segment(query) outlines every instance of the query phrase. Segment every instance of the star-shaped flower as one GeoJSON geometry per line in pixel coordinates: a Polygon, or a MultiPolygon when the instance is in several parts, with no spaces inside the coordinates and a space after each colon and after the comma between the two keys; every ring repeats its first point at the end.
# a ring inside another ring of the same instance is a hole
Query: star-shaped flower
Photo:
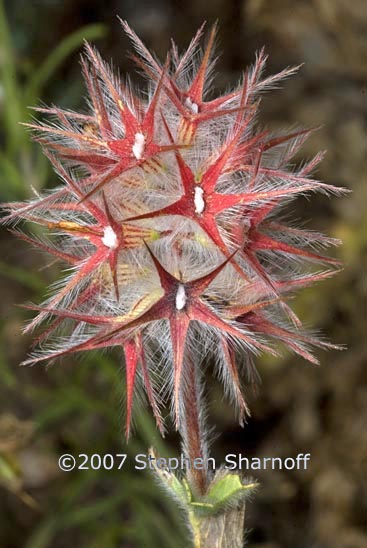
{"type": "MultiPolygon", "coordinates": [[[[249,331],[240,328],[234,322],[226,320],[205,298],[205,292],[208,287],[229,262],[229,259],[206,275],[186,282],[170,274],[147,246],[148,251],[158,273],[163,294],[143,312],[132,319],[131,316],[136,316],[136,312],[120,317],[113,317],[83,314],[78,312],[46,309],[58,316],[101,326],[108,326],[90,339],[69,349],[49,355],[51,359],[73,351],[78,351],[92,349],[119,344],[124,345],[127,340],[131,341],[134,334],[139,333],[147,324],[161,320],[168,320],[172,347],[174,379],[174,405],[177,428],[180,421],[180,394],[185,354],[187,350],[187,340],[190,323],[196,321],[222,333],[222,336],[228,336],[243,342],[249,351],[256,352],[263,350],[273,353],[275,352],[249,331]]],[[[45,358],[34,358],[32,362],[40,361],[45,358]]],[[[231,375],[235,374],[230,369],[231,375]]],[[[41,307],[32,307],[37,309],[41,307]]]]}

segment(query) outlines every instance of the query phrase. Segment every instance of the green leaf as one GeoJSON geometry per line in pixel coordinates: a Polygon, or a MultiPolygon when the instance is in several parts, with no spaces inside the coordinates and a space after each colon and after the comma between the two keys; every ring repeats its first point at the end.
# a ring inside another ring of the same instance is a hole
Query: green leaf
{"type": "Polygon", "coordinates": [[[235,474],[228,474],[221,478],[215,483],[211,487],[207,495],[206,499],[210,500],[213,504],[217,504],[229,499],[237,493],[243,489],[242,483],[240,477],[235,474]]]}
{"type": "Polygon", "coordinates": [[[206,503],[209,509],[211,506],[214,512],[225,506],[230,506],[235,504],[250,494],[257,485],[255,482],[249,483],[243,483],[240,475],[228,472],[229,471],[220,471],[216,476],[210,485],[207,493],[201,502],[206,503]]]}
{"type": "MultiPolygon", "coordinates": [[[[154,475],[158,478],[165,488],[168,493],[176,500],[177,500],[186,507],[190,502],[192,497],[188,484],[184,479],[182,482],[177,478],[175,474],[165,469],[161,469],[155,465],[156,460],[152,461],[154,469],[154,475]]],[[[149,449],[149,455],[155,459],[157,459],[156,454],[153,449],[149,449]]]]}

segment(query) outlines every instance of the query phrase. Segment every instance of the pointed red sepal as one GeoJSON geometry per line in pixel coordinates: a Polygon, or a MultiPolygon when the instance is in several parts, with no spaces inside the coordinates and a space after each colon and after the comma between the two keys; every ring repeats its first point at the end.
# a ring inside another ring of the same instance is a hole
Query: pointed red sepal
{"type": "Polygon", "coordinates": [[[190,317],[183,311],[172,314],[169,322],[173,353],[174,377],[174,397],[175,419],[176,429],[178,429],[180,425],[180,397],[181,381],[184,358],[186,340],[190,322],[190,317]]]}
{"type": "Polygon", "coordinates": [[[102,137],[105,139],[112,133],[112,129],[108,115],[103,98],[102,93],[96,72],[95,64],[92,64],[92,75],[89,74],[88,67],[86,62],[83,58],[81,62],[84,77],[90,97],[92,101],[95,113],[98,120],[100,121],[99,125],[101,132],[102,137]]]}
{"type": "MultiPolygon", "coordinates": [[[[215,279],[228,263],[236,264],[233,260],[238,250],[227,256],[226,260],[208,274],[194,280],[186,282],[185,286],[190,295],[194,298],[200,296],[210,284],[215,279]]],[[[170,274],[162,265],[155,256],[147,244],[145,244],[154,263],[158,273],[162,287],[166,291],[170,290],[178,284],[182,282],[170,274]]]]}
{"type": "MultiPolygon", "coordinates": [[[[178,165],[181,181],[184,191],[184,195],[188,195],[192,190],[193,186],[195,183],[195,178],[193,173],[189,166],[185,162],[183,158],[178,149],[176,149],[175,154],[176,161],[178,165]]],[[[174,145],[174,139],[170,129],[166,120],[162,112],[161,113],[162,121],[169,139],[172,145],[174,145]]]]}
{"type": "Polygon", "coordinates": [[[219,249],[230,262],[231,264],[242,278],[247,281],[248,280],[248,276],[235,259],[235,256],[238,251],[238,248],[233,254],[229,251],[221,235],[216,221],[215,216],[206,214],[200,219],[198,223],[203,229],[207,235],[212,241],[219,249]]]}
{"type": "MultiPolygon", "coordinates": [[[[99,280],[88,285],[69,306],[69,310],[74,309],[83,305],[89,300],[94,297],[98,290],[100,284],[99,280]]],[[[62,316],[57,316],[57,312],[56,314],[57,318],[38,336],[34,340],[31,347],[34,347],[40,343],[44,340],[61,325],[65,318],[62,316]]],[[[47,312],[53,313],[53,311],[49,311],[47,312]]],[[[41,307],[38,308],[41,309],[41,307]]]]}
{"type": "Polygon", "coordinates": [[[27,359],[21,365],[33,365],[45,361],[50,361],[61,358],[67,355],[79,352],[89,351],[109,347],[116,346],[120,346],[120,342],[115,340],[116,341],[110,341],[107,343],[98,339],[100,339],[100,335],[94,336],[81,343],[77,344],[66,349],[49,353],[49,354],[27,359]]]}
{"type": "Polygon", "coordinates": [[[99,181],[96,186],[95,186],[80,199],[80,203],[84,203],[87,199],[88,200],[106,185],[120,175],[124,171],[126,171],[138,163],[128,160],[123,166],[119,163],[115,164],[99,181]]]}
{"type": "Polygon", "coordinates": [[[264,300],[244,305],[239,304],[237,305],[230,305],[225,313],[228,317],[233,319],[250,313],[274,304],[279,303],[281,297],[274,297],[276,298],[264,300]]]}
{"type": "MultiPolygon", "coordinates": [[[[78,284],[92,273],[93,273],[100,264],[105,261],[107,254],[105,251],[98,251],[91,258],[80,267],[66,284],[48,303],[48,308],[54,309],[67,295],[71,293],[78,284]]],[[[32,331],[36,325],[40,323],[45,317],[49,313],[41,310],[39,315],[25,328],[24,332],[26,333],[32,331]]]]}
{"type": "Polygon", "coordinates": [[[138,365],[140,358],[140,354],[138,346],[135,339],[131,338],[122,343],[123,348],[125,356],[126,372],[126,397],[127,401],[126,406],[126,439],[128,440],[130,435],[131,419],[134,389],[136,373],[138,365]]]}
{"type": "Polygon", "coordinates": [[[69,310],[64,310],[56,308],[49,306],[42,306],[31,304],[27,305],[21,304],[23,305],[18,305],[22,308],[30,310],[36,310],[42,312],[46,314],[52,314],[59,317],[63,319],[70,319],[75,320],[81,322],[85,322],[92,325],[114,325],[115,318],[111,316],[103,316],[95,314],[80,313],[69,310]]]}
{"type": "Polygon", "coordinates": [[[126,133],[135,133],[138,128],[138,122],[126,103],[124,104],[120,91],[116,87],[102,60],[99,54],[88,44],[85,45],[89,56],[96,70],[99,74],[118,109],[121,117],[121,120],[125,128],[126,133]]]}
{"type": "MultiPolygon", "coordinates": [[[[128,36],[134,45],[135,49],[144,60],[145,62],[144,66],[153,68],[156,72],[154,73],[152,71],[150,75],[155,74],[156,75],[160,74],[162,68],[160,64],[156,60],[140,38],[129,25],[127,21],[122,19],[118,16],[121,25],[124,31],[128,36]]],[[[129,56],[132,57],[131,53],[129,56]]]]}
{"type": "Polygon", "coordinates": [[[109,253],[108,260],[111,272],[114,288],[115,289],[116,301],[119,302],[120,298],[119,288],[118,277],[118,265],[119,251],[120,250],[117,249],[113,250],[109,253]]]}
{"type": "Polygon", "coordinates": [[[142,124],[142,129],[146,131],[148,135],[154,136],[155,120],[156,112],[164,84],[164,82],[167,76],[168,69],[170,62],[170,58],[169,53],[164,64],[161,75],[150,103],[144,117],[144,120],[142,124]]]}
{"type": "Polygon", "coordinates": [[[265,351],[274,356],[277,355],[276,351],[272,348],[260,342],[250,334],[248,335],[244,333],[239,329],[228,322],[224,320],[215,313],[206,305],[202,301],[193,302],[192,308],[191,319],[200,321],[245,342],[253,353],[259,350],[265,351]]]}
{"type": "Polygon", "coordinates": [[[217,159],[206,170],[201,178],[200,183],[206,193],[210,194],[213,193],[216,185],[220,176],[221,176],[228,161],[232,155],[240,139],[242,131],[240,128],[236,132],[233,138],[223,146],[222,151],[217,159]]]}
{"type": "Polygon", "coordinates": [[[23,123],[19,122],[20,124],[33,130],[41,132],[45,134],[45,135],[49,134],[59,136],[65,138],[74,140],[82,146],[88,144],[98,148],[99,147],[105,148],[105,142],[93,136],[69,130],[61,129],[46,125],[38,124],[40,125],[29,123],[23,123]]]}
{"type": "Polygon", "coordinates": [[[163,438],[165,432],[162,418],[156,399],[150,377],[147,364],[145,358],[143,344],[143,338],[141,333],[137,333],[135,336],[135,340],[139,350],[140,354],[140,360],[146,393],[154,415],[158,429],[163,438]]]}
{"type": "Polygon", "coordinates": [[[313,364],[318,365],[319,361],[309,352],[298,343],[301,342],[308,344],[322,346],[323,343],[314,339],[314,338],[305,336],[297,332],[293,332],[277,325],[271,322],[262,314],[258,312],[255,312],[243,317],[243,321],[248,324],[249,324],[256,330],[274,338],[282,341],[290,348],[305,359],[313,364]]]}
{"type": "Polygon", "coordinates": [[[34,239],[25,234],[20,232],[16,230],[9,229],[9,232],[16,237],[21,239],[52,255],[61,260],[69,264],[73,265],[77,264],[80,260],[80,258],[67,253],[62,252],[51,246],[49,246],[40,240],[34,239]]]}
{"type": "MultiPolygon", "coordinates": [[[[298,290],[309,286],[317,282],[322,281],[329,278],[333,276],[343,269],[335,269],[312,273],[308,275],[298,276],[294,278],[286,278],[279,280],[274,280],[273,283],[274,287],[278,293],[282,295],[286,295],[298,290]]],[[[267,287],[265,283],[259,280],[252,283],[252,291],[257,292],[261,294],[264,292],[264,284],[266,289],[267,287]]]]}
{"type": "Polygon", "coordinates": [[[205,51],[198,70],[196,75],[192,83],[186,93],[186,96],[190,98],[193,102],[197,104],[201,104],[203,97],[204,86],[210,60],[217,30],[217,26],[218,25],[214,24],[210,33],[208,42],[205,51]]]}
{"type": "MultiPolygon", "coordinates": [[[[256,256],[257,255],[250,250],[246,250],[245,248],[244,255],[247,261],[250,266],[256,273],[268,288],[271,294],[273,294],[276,298],[279,297],[279,293],[277,291],[276,286],[274,282],[268,274],[265,269],[256,256]]],[[[288,304],[281,300],[280,305],[294,324],[294,325],[299,326],[302,324],[298,317],[294,312],[289,306],[288,304]]]]}
{"type": "Polygon", "coordinates": [[[266,141],[263,145],[263,150],[265,151],[285,143],[289,141],[297,139],[299,137],[307,138],[312,132],[320,128],[317,127],[301,130],[287,134],[283,136],[275,137],[266,141]]]}
{"type": "Polygon", "coordinates": [[[93,174],[94,171],[99,172],[111,167],[115,164],[115,160],[105,155],[105,153],[98,154],[97,152],[84,151],[54,143],[49,143],[41,138],[34,139],[41,144],[46,145],[50,149],[57,152],[60,157],[73,161],[79,164],[87,164],[93,174]]]}
{"type": "Polygon", "coordinates": [[[239,409],[239,421],[242,426],[246,416],[250,416],[250,411],[244,398],[242,393],[240,380],[236,363],[234,351],[229,345],[229,343],[223,335],[221,338],[221,344],[224,357],[224,362],[227,369],[232,382],[233,389],[236,403],[239,409]]]}
{"type": "Polygon", "coordinates": [[[251,248],[255,251],[276,251],[292,255],[300,256],[309,259],[336,265],[342,264],[338,260],[315,253],[302,248],[299,248],[281,241],[279,241],[265,234],[258,232],[253,236],[251,243],[251,248]]]}
{"type": "Polygon", "coordinates": [[[225,261],[224,261],[210,272],[200,278],[190,281],[185,284],[188,289],[193,297],[199,297],[207,288],[214,280],[226,266],[230,263],[232,264],[232,260],[238,251],[236,251],[227,257],[225,261]]]}
{"type": "Polygon", "coordinates": [[[149,246],[144,242],[147,250],[154,264],[156,269],[159,276],[160,282],[162,287],[166,292],[172,290],[176,285],[181,282],[178,280],[166,270],[153,253],[149,246]]]}

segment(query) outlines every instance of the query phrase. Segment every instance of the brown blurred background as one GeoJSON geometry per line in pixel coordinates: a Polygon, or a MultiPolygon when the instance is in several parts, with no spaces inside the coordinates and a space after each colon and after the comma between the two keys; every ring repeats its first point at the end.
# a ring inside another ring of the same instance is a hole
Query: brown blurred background
{"type": "MultiPolygon", "coordinates": [[[[84,106],[79,60],[82,37],[87,35],[116,67],[131,73],[134,69],[125,52],[131,49],[115,15],[121,15],[162,59],[172,36],[183,49],[202,22],[219,20],[218,75],[215,84],[220,90],[233,86],[258,49],[264,45],[269,56],[268,72],[273,73],[289,65],[305,63],[299,74],[263,98],[261,123],[274,130],[302,125],[322,127],[306,144],[297,160],[302,161],[322,149],[329,151],[317,174],[324,181],[350,188],[354,193],[340,200],[317,197],[296,202],[292,216],[345,242],[335,253],[346,265],[337,276],[303,292],[293,304],[305,323],[320,328],[329,340],[346,345],[345,352],[319,352],[320,368],[288,355],[282,359],[264,358],[258,363],[263,383],[250,399],[252,416],[243,430],[236,425],[231,409],[222,399],[221,387],[212,381],[208,391],[209,419],[219,434],[211,450],[219,461],[226,453],[241,452],[251,456],[295,456],[299,453],[312,453],[308,471],[262,471],[255,474],[262,486],[247,509],[248,546],[259,548],[363,548],[367,546],[366,523],[367,432],[366,321],[367,173],[366,157],[367,101],[367,6],[365,0],[218,0],[154,1],[14,0],[1,3],[0,42],[0,200],[18,200],[28,196],[30,183],[36,188],[51,187],[57,181],[37,149],[30,144],[28,134],[15,123],[30,116],[25,107],[42,101],[76,109],[84,106]]],[[[57,266],[44,269],[45,259],[2,229],[0,239],[0,314],[0,548],[59,548],[73,544],[84,548],[187,546],[181,519],[148,476],[128,468],[118,472],[58,472],[57,459],[63,453],[142,453],[153,443],[163,455],[178,452],[177,438],[170,436],[163,444],[156,433],[149,414],[138,413],[136,434],[128,449],[123,440],[121,414],[124,376],[117,357],[96,356],[65,362],[50,369],[17,367],[27,353],[31,339],[20,334],[26,314],[14,305],[29,300],[40,300],[46,285],[57,279],[57,266]]]]}

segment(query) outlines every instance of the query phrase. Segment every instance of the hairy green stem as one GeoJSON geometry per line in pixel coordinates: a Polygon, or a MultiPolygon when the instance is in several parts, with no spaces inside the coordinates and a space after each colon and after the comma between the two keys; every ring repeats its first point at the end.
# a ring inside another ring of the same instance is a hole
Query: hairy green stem
{"type": "MultiPolygon", "coordinates": [[[[207,457],[205,416],[197,368],[193,360],[187,360],[186,377],[187,385],[182,425],[180,429],[182,435],[185,454],[191,465],[187,470],[186,478],[192,492],[199,501],[209,493],[211,479],[206,466],[207,457]],[[193,466],[195,459],[201,459],[204,464],[202,468],[193,466]]],[[[188,512],[193,539],[194,548],[242,548],[244,544],[244,527],[245,503],[222,509],[211,515],[206,515],[196,511],[201,506],[200,502],[194,502],[188,512]]]]}

